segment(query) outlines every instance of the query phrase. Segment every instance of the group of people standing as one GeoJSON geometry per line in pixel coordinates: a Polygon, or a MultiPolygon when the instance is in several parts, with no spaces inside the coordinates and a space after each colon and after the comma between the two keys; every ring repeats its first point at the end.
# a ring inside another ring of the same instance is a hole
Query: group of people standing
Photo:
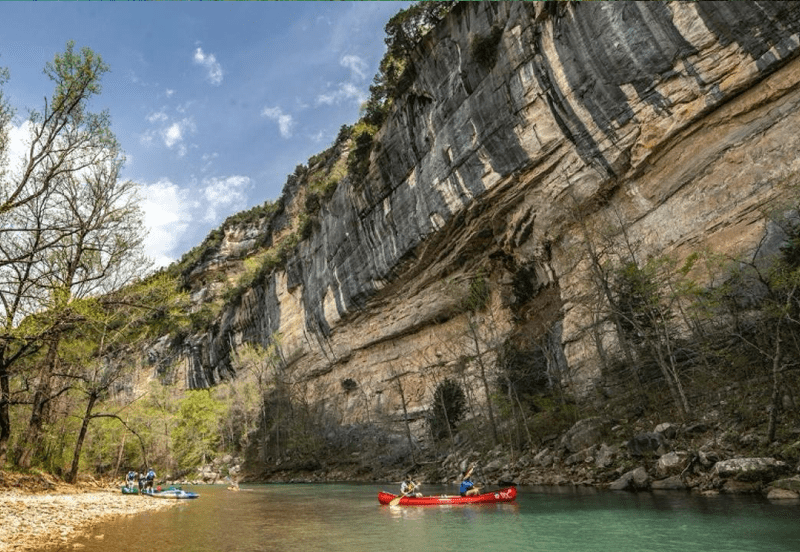
{"type": "Polygon", "coordinates": [[[155,471],[150,467],[146,473],[146,475],[132,470],[127,473],[126,480],[126,486],[132,490],[138,483],[138,489],[140,493],[145,492],[153,492],[153,487],[156,476],[155,471]]]}

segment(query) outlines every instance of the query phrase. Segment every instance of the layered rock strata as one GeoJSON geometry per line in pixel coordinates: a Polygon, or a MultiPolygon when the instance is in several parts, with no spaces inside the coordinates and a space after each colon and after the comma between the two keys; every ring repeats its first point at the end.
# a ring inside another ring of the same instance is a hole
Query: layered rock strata
{"type": "Polygon", "coordinates": [[[212,333],[194,338],[184,351],[189,386],[206,387],[231,374],[230,351],[245,342],[268,344],[278,335],[287,375],[302,386],[309,400],[325,402],[346,422],[402,414],[398,380],[412,417],[429,408],[434,384],[449,375],[477,388],[477,355],[518,334],[549,334],[564,349],[561,359],[579,392],[588,393],[600,376],[595,349],[586,331],[593,321],[580,299],[589,279],[584,243],[587,229],[617,224],[637,238],[641,255],[685,255],[705,247],[732,254],[753,247],[766,232],[765,209],[798,174],[800,143],[800,4],[792,2],[584,2],[552,7],[547,2],[460,3],[418,46],[413,58],[414,78],[375,140],[368,176],[360,181],[345,178],[321,210],[318,229],[299,244],[285,269],[273,273],[224,310],[212,333]],[[474,319],[457,306],[470,280],[478,274],[490,284],[489,308],[474,319]],[[495,49],[479,57],[480,47],[495,49]]]}

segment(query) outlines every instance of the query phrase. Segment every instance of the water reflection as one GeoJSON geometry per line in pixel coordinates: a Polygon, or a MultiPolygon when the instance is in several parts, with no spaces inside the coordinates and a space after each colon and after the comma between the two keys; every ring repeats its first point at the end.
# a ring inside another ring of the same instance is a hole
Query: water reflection
{"type": "MultiPolygon", "coordinates": [[[[629,494],[574,488],[522,488],[515,503],[404,507],[379,506],[377,501],[378,485],[267,485],[251,487],[251,492],[231,492],[222,487],[192,488],[202,496],[164,511],[124,518],[98,526],[92,535],[78,541],[86,552],[151,552],[155,548],[162,552],[205,552],[289,550],[347,552],[366,550],[427,552],[471,549],[513,551],[582,552],[618,550],[663,552],[693,550],[715,551],[784,552],[800,550],[800,507],[779,505],[755,497],[700,497],[686,493],[629,494]],[[103,533],[103,540],[93,538],[103,533]]],[[[432,494],[454,492],[451,487],[429,488],[432,494]]],[[[151,498],[123,496],[119,499],[147,500],[151,498]]]]}
{"type": "Polygon", "coordinates": [[[395,519],[412,520],[424,519],[425,515],[434,516],[439,516],[444,512],[450,512],[450,515],[462,516],[466,520],[474,519],[479,516],[486,516],[496,512],[505,515],[514,515],[519,513],[519,503],[511,503],[485,504],[471,504],[455,505],[451,504],[437,505],[405,506],[384,506],[378,508],[383,514],[395,519]]]}

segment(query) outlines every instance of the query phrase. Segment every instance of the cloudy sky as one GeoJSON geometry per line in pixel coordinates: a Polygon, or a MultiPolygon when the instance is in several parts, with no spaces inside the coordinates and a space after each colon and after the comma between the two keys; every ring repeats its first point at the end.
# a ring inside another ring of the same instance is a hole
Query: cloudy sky
{"type": "Polygon", "coordinates": [[[9,69],[10,78],[3,88],[17,114],[15,135],[21,135],[27,108],[43,109],[44,97],[52,94],[51,84],[41,70],[72,39],[78,50],[86,45],[101,55],[112,70],[104,76],[102,93],[93,100],[92,111],[110,110],[113,129],[127,157],[124,177],[140,183],[149,231],[148,254],[160,267],[180,258],[231,214],[278,198],[287,176],[299,164],[331,145],[342,125],[355,123],[384,50],[384,23],[409,2],[249,2],[245,3],[123,2],[0,2],[0,66],[9,69]]]}

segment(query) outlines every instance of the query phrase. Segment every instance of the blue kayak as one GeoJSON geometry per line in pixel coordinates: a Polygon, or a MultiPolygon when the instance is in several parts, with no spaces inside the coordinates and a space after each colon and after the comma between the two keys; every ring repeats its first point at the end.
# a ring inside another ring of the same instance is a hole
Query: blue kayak
{"type": "Polygon", "coordinates": [[[186,491],[178,487],[170,487],[165,490],[154,490],[147,489],[140,491],[137,487],[122,486],[122,494],[140,494],[157,498],[184,499],[191,499],[199,497],[199,494],[192,492],[186,491]]]}
{"type": "Polygon", "coordinates": [[[144,492],[142,494],[156,498],[181,499],[192,499],[200,497],[197,493],[186,491],[179,488],[169,488],[165,490],[144,492]]]}

